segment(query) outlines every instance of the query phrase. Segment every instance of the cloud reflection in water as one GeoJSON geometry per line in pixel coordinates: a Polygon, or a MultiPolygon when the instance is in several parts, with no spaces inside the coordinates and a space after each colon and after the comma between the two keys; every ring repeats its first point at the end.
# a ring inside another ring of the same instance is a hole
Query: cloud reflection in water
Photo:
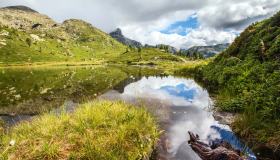
{"type": "MultiPolygon", "coordinates": [[[[211,106],[211,100],[207,91],[199,86],[194,80],[177,78],[170,76],[165,78],[153,77],[143,78],[136,82],[128,84],[124,89],[122,94],[112,90],[103,96],[108,97],[112,97],[130,102],[134,102],[140,99],[148,103],[148,108],[158,117],[160,122],[168,125],[164,127],[167,137],[168,152],[173,159],[182,160],[192,159],[193,160],[200,159],[192,150],[187,143],[189,137],[187,134],[188,130],[198,134],[202,140],[203,140],[207,143],[216,139],[227,138],[218,131],[228,131],[228,133],[232,133],[230,128],[228,126],[219,124],[213,117],[211,112],[209,112],[209,106],[211,106]]],[[[239,142],[236,136],[234,140],[239,142]]],[[[229,141],[233,144],[237,142],[229,141]]]]}

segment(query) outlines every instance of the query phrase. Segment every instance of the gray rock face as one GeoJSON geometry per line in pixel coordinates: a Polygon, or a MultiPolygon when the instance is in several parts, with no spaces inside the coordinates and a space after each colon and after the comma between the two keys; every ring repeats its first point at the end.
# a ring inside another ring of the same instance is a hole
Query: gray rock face
{"type": "Polygon", "coordinates": [[[117,28],[116,30],[110,33],[110,36],[117,40],[118,41],[128,46],[139,48],[143,47],[141,43],[139,42],[128,38],[123,35],[121,29],[117,28]]]}
{"type": "Polygon", "coordinates": [[[196,54],[200,54],[201,55],[205,58],[207,58],[215,56],[215,55],[220,53],[222,52],[229,47],[230,44],[228,43],[224,43],[226,44],[219,44],[211,46],[195,46],[190,48],[186,50],[181,50],[181,52],[180,53],[184,55],[192,57],[193,56],[196,54]]]}
{"type": "Polygon", "coordinates": [[[155,46],[157,47],[156,48],[162,49],[169,53],[176,54],[177,53],[177,49],[175,47],[168,45],[163,44],[159,44],[155,46]]]}
{"type": "Polygon", "coordinates": [[[57,23],[54,21],[49,17],[45,15],[41,14],[34,10],[28,7],[24,6],[7,6],[9,7],[0,8],[0,25],[7,26],[11,27],[12,28],[23,30],[25,31],[42,28],[47,29],[57,23]]]}

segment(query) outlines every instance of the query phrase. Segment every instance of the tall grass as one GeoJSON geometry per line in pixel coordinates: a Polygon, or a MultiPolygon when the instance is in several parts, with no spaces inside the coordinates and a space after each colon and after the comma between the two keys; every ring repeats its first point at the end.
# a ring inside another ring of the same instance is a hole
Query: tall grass
{"type": "Polygon", "coordinates": [[[56,113],[46,114],[31,121],[22,123],[15,127],[6,135],[4,135],[2,142],[2,158],[7,159],[82,159],[100,159],[104,160],[117,159],[141,159],[149,156],[159,135],[158,129],[155,120],[149,113],[144,110],[121,102],[99,101],[93,101],[93,102],[82,105],[73,113],[62,113],[58,115],[56,113]],[[9,145],[10,141],[15,141],[15,145],[9,145]]]}

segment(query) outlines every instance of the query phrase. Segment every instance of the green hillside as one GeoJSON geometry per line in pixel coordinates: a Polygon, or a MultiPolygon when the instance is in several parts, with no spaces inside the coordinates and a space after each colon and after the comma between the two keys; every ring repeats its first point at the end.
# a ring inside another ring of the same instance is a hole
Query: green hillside
{"type": "Polygon", "coordinates": [[[137,65],[145,64],[154,65],[159,64],[163,62],[167,63],[170,62],[180,62],[182,63],[183,61],[181,57],[175,56],[167,52],[161,50],[157,48],[143,48],[135,49],[131,48],[133,49],[127,49],[127,51],[119,55],[118,57],[111,59],[111,62],[116,63],[128,64],[137,65]]]}
{"type": "Polygon", "coordinates": [[[81,20],[72,19],[64,21],[62,24],[57,23],[50,18],[33,10],[26,7],[17,7],[13,8],[0,8],[0,65],[14,65],[51,63],[55,64],[64,63],[68,63],[73,64],[79,62],[83,62],[89,64],[108,62],[131,64],[147,64],[151,63],[156,64],[156,61],[173,61],[177,62],[182,60],[176,56],[163,52],[156,48],[145,48],[140,50],[123,45],[106,33],[94,27],[90,24],[81,20]]]}
{"type": "Polygon", "coordinates": [[[11,63],[18,62],[16,63],[29,62],[64,61],[84,61],[95,60],[108,57],[108,56],[112,57],[118,55],[125,49],[125,47],[108,36],[100,31],[93,28],[88,28],[86,29],[94,31],[90,34],[84,34],[84,32],[88,30],[77,32],[71,32],[75,25],[75,20],[73,25],[69,21],[65,28],[66,32],[59,28],[49,30],[46,34],[39,31],[27,32],[21,31],[11,28],[1,26],[0,29],[1,30],[0,37],[0,62],[5,63],[11,63]],[[64,34],[66,38],[57,37],[64,34]]]}
{"type": "Polygon", "coordinates": [[[4,64],[11,63],[22,63],[45,62],[79,61],[96,61],[114,57],[125,51],[126,47],[112,38],[107,34],[87,23],[83,21],[71,19],[66,21],[61,24],[56,23],[46,16],[35,12],[5,8],[0,10],[0,63],[4,64]]]}
{"type": "MultiPolygon", "coordinates": [[[[197,79],[201,81],[213,92],[217,94],[217,105],[219,109],[226,111],[242,113],[234,125],[234,128],[237,133],[246,138],[251,142],[256,144],[260,142],[266,143],[276,151],[279,149],[280,135],[280,35],[280,12],[279,12],[271,18],[251,25],[238,37],[230,47],[207,66],[197,68],[192,71],[197,79]]],[[[191,71],[181,70],[182,74],[191,71]]]]}

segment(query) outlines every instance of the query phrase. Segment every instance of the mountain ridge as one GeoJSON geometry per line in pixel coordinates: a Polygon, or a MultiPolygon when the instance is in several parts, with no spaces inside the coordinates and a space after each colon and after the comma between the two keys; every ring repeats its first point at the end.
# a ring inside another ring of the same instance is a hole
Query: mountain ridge
{"type": "Polygon", "coordinates": [[[222,44],[211,45],[205,46],[194,46],[188,49],[181,49],[179,53],[181,55],[183,55],[189,57],[194,57],[197,53],[198,55],[199,56],[205,58],[209,58],[214,56],[222,52],[227,49],[230,45],[230,43],[224,43],[222,44]]]}
{"type": "Polygon", "coordinates": [[[114,31],[109,33],[109,35],[118,41],[124,44],[125,45],[137,48],[140,48],[144,46],[139,42],[135,40],[130,39],[124,36],[121,29],[119,28],[118,28],[114,31]]]}
{"type": "Polygon", "coordinates": [[[25,11],[39,13],[37,11],[32,9],[32,8],[26,6],[20,5],[16,5],[18,6],[12,6],[2,7],[2,9],[9,9],[20,10],[25,11]]]}

